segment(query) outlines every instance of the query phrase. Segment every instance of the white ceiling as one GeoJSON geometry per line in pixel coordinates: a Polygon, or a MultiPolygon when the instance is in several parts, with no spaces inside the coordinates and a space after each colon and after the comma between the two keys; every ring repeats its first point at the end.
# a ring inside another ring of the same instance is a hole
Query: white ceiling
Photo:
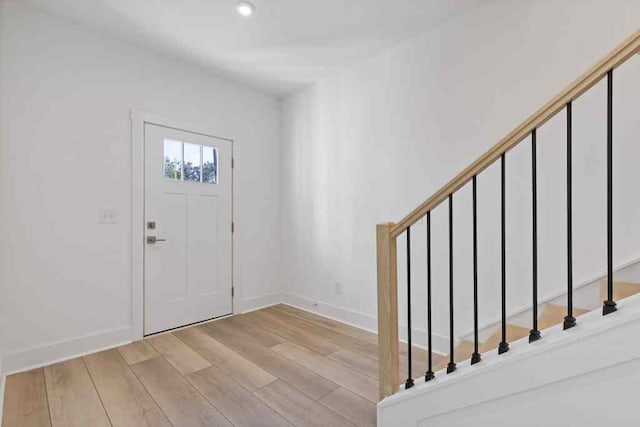
{"type": "Polygon", "coordinates": [[[113,35],[133,44],[165,54],[177,59],[202,66],[220,75],[281,96],[319,80],[333,70],[349,65],[381,51],[399,41],[425,31],[451,18],[475,7],[488,0],[253,0],[257,10],[250,18],[243,18],[235,12],[235,0],[28,0],[33,4],[113,35]]]}

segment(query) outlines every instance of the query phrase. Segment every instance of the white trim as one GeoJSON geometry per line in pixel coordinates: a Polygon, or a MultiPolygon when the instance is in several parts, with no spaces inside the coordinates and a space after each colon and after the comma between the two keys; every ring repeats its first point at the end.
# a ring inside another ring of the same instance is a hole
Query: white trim
{"type": "MultiPolygon", "coordinates": [[[[293,307],[341,322],[377,334],[377,317],[352,310],[334,305],[316,301],[301,296],[290,294],[284,294],[283,302],[293,307]]],[[[447,354],[449,346],[449,338],[436,334],[432,334],[432,351],[442,355],[447,354]]],[[[416,328],[412,328],[412,335],[413,345],[421,348],[425,348],[427,340],[427,331],[416,328]]],[[[399,324],[399,336],[401,342],[406,342],[407,330],[406,325],[399,324]]]]}
{"type": "MultiPolygon", "coordinates": [[[[407,407],[402,404],[416,399],[420,399],[416,406],[421,413],[418,418],[422,421],[440,415],[528,390],[575,377],[640,358],[640,348],[635,340],[629,340],[627,336],[635,336],[640,325],[640,293],[620,301],[615,315],[603,317],[599,311],[594,311],[581,316],[580,326],[563,332],[562,325],[557,325],[547,330],[544,339],[531,344],[527,343],[527,337],[515,342],[508,353],[498,356],[496,352],[487,353],[479,365],[460,364],[456,375],[437,375],[434,381],[426,383],[421,379],[416,380],[416,386],[410,390],[403,390],[386,398],[378,404],[378,426],[384,425],[384,419],[394,419],[397,414],[406,413],[407,407]],[[570,347],[588,338],[611,340],[610,346],[601,345],[601,348],[616,348],[616,351],[608,352],[606,358],[597,352],[582,352],[579,359],[574,358],[577,350],[570,347]],[[481,393],[471,391],[463,396],[456,385],[477,377],[487,377],[485,384],[493,384],[481,393]],[[519,375],[523,372],[531,372],[532,367],[526,364],[548,359],[555,356],[557,363],[545,365],[547,369],[535,369],[536,375],[519,375]],[[507,370],[509,381],[497,384],[495,380],[498,370],[507,370]]],[[[404,420],[405,425],[409,425],[413,421],[404,420]]]]}
{"type": "MultiPolygon", "coordinates": [[[[204,126],[196,125],[180,120],[171,119],[146,112],[131,109],[132,164],[131,235],[131,262],[132,312],[132,340],[141,340],[144,335],[144,163],[145,159],[144,144],[144,124],[148,123],[225,140],[231,142],[232,158],[234,150],[233,139],[217,136],[214,131],[204,126]]],[[[235,286],[234,275],[234,236],[232,233],[232,286],[235,286]]],[[[232,168],[232,222],[234,214],[233,209],[234,192],[232,168]]],[[[232,313],[235,313],[234,300],[232,296],[232,313]]]]}
{"type": "Polygon", "coordinates": [[[49,365],[100,351],[120,346],[131,342],[132,331],[130,327],[126,327],[102,332],[69,340],[60,341],[41,346],[36,347],[5,355],[2,374],[9,375],[49,365]]]}
{"type": "Polygon", "coordinates": [[[154,337],[163,335],[170,334],[191,328],[196,327],[210,323],[229,318],[233,316],[233,314],[229,314],[227,315],[223,315],[219,317],[214,318],[195,323],[182,326],[167,330],[162,331],[145,336],[145,338],[154,337]]]}
{"type": "Polygon", "coordinates": [[[237,301],[235,308],[237,313],[245,313],[257,310],[275,305],[282,303],[283,299],[283,293],[275,293],[237,301]]]}

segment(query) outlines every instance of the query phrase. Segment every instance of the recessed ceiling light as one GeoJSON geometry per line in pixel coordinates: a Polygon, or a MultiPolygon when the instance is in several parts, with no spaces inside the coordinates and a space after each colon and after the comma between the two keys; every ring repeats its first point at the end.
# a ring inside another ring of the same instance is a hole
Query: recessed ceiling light
{"type": "Polygon", "coordinates": [[[255,5],[250,2],[246,1],[239,1],[236,5],[236,11],[241,15],[246,17],[251,16],[255,9],[255,5]]]}

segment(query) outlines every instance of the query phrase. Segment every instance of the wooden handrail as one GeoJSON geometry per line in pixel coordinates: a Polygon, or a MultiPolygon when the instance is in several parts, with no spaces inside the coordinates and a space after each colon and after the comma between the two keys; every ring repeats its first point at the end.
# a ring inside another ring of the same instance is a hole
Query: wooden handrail
{"type": "Polygon", "coordinates": [[[565,107],[567,103],[576,99],[602,79],[609,70],[615,69],[635,54],[640,52],[640,30],[638,30],[588,71],[562,91],[549,102],[526,120],[439,190],[390,229],[391,238],[396,238],[425,215],[445,200],[448,196],[461,188],[476,175],[487,168],[503,154],[515,146],[528,136],[534,129],[538,128],[546,122],[565,107]]]}

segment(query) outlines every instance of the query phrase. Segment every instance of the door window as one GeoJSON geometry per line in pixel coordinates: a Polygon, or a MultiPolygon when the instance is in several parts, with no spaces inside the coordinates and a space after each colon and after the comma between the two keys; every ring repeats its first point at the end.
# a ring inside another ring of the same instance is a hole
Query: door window
{"type": "Polygon", "coordinates": [[[163,170],[165,179],[210,184],[218,184],[218,151],[216,148],[209,146],[183,142],[170,139],[164,139],[164,166],[163,170]]]}

